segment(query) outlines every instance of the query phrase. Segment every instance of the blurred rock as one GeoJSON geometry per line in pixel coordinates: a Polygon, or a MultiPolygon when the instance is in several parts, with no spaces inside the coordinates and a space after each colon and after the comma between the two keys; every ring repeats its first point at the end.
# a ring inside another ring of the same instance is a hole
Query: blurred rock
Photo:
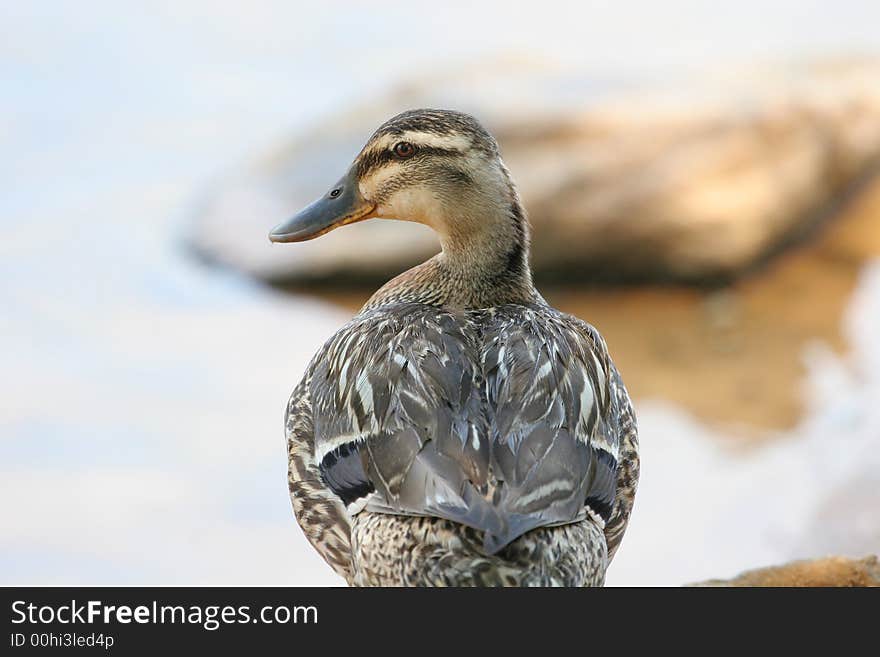
{"type": "Polygon", "coordinates": [[[780,566],[747,571],[730,580],[711,580],[699,583],[693,586],[741,587],[880,587],[880,563],[875,555],[858,560],[838,556],[806,561],[797,561],[780,566]]]}
{"type": "Polygon", "coordinates": [[[431,232],[420,225],[377,221],[351,226],[306,245],[269,245],[266,235],[273,225],[323,193],[345,170],[375,126],[402,109],[420,106],[453,107],[476,114],[498,138],[527,206],[534,229],[533,264],[538,275],[547,278],[711,280],[736,276],[812,228],[841,194],[880,159],[880,60],[817,63],[716,77],[709,82],[636,88],[596,83],[583,74],[513,62],[421,80],[383,97],[309,126],[280,149],[220,181],[209,192],[190,232],[189,242],[205,258],[275,282],[339,279],[385,279],[428,257],[439,249],[431,232]]]}

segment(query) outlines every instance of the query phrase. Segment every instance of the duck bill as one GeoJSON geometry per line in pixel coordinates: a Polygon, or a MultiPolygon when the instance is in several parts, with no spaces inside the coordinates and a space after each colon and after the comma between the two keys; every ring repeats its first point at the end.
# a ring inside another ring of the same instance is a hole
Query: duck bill
{"type": "Polygon", "coordinates": [[[349,171],[328,193],[305,208],[291,218],[277,225],[269,234],[270,241],[278,243],[299,242],[313,239],[325,234],[338,227],[375,217],[376,206],[364,200],[359,191],[353,171],[349,171]]]}

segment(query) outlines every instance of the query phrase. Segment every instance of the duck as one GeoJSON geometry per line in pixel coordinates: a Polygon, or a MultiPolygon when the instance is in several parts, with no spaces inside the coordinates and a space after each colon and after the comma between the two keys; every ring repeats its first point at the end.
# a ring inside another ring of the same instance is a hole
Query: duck
{"type": "Polygon", "coordinates": [[[270,241],[283,244],[314,239],[340,227],[374,218],[423,223],[435,232],[442,248],[437,255],[392,279],[372,295],[359,312],[318,350],[290,397],[285,412],[289,492],[296,520],[314,549],[350,586],[601,586],[629,522],[639,477],[638,430],[632,402],[601,334],[588,323],[551,307],[534,286],[529,260],[530,228],[523,205],[495,138],[474,117],[454,110],[415,109],[393,116],[374,132],[343,176],[323,196],[271,230],[270,241]]]}

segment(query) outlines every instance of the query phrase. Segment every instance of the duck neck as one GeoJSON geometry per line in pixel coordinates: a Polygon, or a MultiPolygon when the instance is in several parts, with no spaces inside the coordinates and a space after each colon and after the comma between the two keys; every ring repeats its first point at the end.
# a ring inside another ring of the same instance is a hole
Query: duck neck
{"type": "Polygon", "coordinates": [[[442,251],[438,258],[439,270],[437,275],[450,289],[446,304],[467,307],[485,307],[530,300],[534,293],[529,261],[529,227],[520,201],[514,191],[507,203],[495,208],[480,207],[478,216],[459,218],[453,225],[465,228],[460,230],[446,230],[439,233],[442,251]]]}
{"type": "Polygon", "coordinates": [[[367,302],[366,309],[394,302],[415,302],[455,308],[471,309],[486,308],[507,304],[538,302],[543,301],[533,286],[529,260],[529,227],[526,215],[517,193],[504,169],[503,185],[492,194],[481,193],[475,188],[463,192],[456,202],[445,208],[437,208],[436,214],[422,221],[437,231],[443,252],[424,263],[402,274],[385,285],[367,302]]]}

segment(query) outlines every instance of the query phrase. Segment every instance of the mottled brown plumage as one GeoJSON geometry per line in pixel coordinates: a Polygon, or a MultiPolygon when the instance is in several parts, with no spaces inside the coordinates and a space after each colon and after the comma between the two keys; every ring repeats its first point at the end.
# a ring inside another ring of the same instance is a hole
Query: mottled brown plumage
{"type": "Polygon", "coordinates": [[[353,585],[600,585],[628,522],[638,478],[637,428],[630,400],[600,334],[589,324],[551,308],[533,287],[528,264],[528,223],[494,140],[470,116],[439,110],[417,110],[394,117],[376,131],[336,190],[272,233],[276,241],[300,241],[369,215],[419,221],[437,230],[443,252],[389,282],[317,353],[290,399],[286,421],[289,455],[289,486],[295,514],[308,539],[335,570],[353,585]]]}

